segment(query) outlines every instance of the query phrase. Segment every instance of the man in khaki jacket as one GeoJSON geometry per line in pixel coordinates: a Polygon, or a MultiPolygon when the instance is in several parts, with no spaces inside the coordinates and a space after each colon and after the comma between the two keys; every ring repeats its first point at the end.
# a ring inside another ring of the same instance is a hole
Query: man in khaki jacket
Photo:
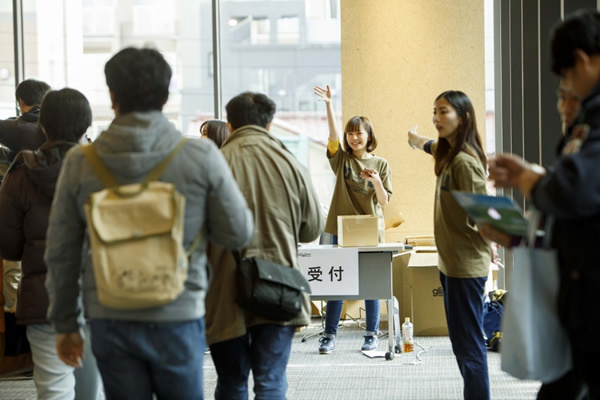
{"type": "MultiPolygon", "coordinates": [[[[299,269],[297,258],[298,243],[311,241],[317,238],[322,231],[323,223],[318,200],[307,171],[287,149],[268,132],[275,110],[275,103],[263,94],[246,92],[233,98],[226,106],[229,131],[233,132],[222,147],[223,154],[254,216],[255,229],[253,238],[242,254],[242,258],[257,257],[299,269]]],[[[295,328],[310,323],[310,299],[306,294],[303,311],[297,318],[285,323],[266,320],[239,308],[235,302],[236,290],[236,265],[232,252],[213,245],[210,250],[213,274],[206,302],[207,339],[218,375],[215,399],[248,399],[248,377],[251,369],[253,374],[255,394],[257,398],[284,399],[287,387],[286,370],[295,328]]]]}

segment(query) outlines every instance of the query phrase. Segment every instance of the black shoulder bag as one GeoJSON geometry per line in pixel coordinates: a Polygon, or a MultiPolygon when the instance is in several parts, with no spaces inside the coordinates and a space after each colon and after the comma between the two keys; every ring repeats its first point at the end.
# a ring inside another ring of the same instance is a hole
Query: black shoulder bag
{"type": "Polygon", "coordinates": [[[240,258],[242,253],[233,251],[237,265],[237,290],[236,303],[243,309],[257,315],[271,320],[283,322],[288,321],[296,317],[301,313],[304,300],[303,293],[311,293],[309,284],[302,274],[291,266],[285,266],[266,260],[253,257],[244,259],[240,258]]]}

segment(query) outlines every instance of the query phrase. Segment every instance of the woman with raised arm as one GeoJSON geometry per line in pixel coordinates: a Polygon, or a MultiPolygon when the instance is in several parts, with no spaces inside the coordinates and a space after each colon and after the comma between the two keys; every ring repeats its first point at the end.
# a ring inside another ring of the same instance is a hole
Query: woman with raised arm
{"type": "MultiPolygon", "coordinates": [[[[340,146],[340,135],[336,124],[332,101],[332,92],[328,84],[325,89],[317,85],[313,92],[326,104],[329,127],[329,137],[327,149],[327,156],[336,178],[335,187],[324,232],[332,235],[332,243],[337,245],[337,215],[374,215],[378,217],[379,227],[379,242],[383,244],[385,224],[383,217],[382,207],[387,205],[392,194],[392,182],[391,171],[386,160],[373,154],[377,144],[372,122],[365,116],[354,116],[347,121],[343,135],[343,147],[340,146]]],[[[324,354],[332,353],[335,346],[335,338],[343,306],[343,300],[329,300],[327,304],[324,335],[320,339],[319,353],[324,354]]],[[[366,330],[361,350],[376,350],[378,343],[377,333],[379,329],[380,313],[380,299],[366,299],[365,303],[366,315],[366,330]]]]}

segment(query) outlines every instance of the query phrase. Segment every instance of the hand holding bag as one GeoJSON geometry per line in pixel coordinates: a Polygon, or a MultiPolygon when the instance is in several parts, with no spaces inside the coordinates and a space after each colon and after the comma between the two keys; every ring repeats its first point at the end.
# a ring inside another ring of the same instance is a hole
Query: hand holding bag
{"type": "MultiPolygon", "coordinates": [[[[514,269],[511,282],[510,295],[507,300],[502,324],[503,340],[501,348],[501,369],[518,378],[538,380],[548,383],[558,379],[572,368],[571,348],[566,331],[559,321],[557,309],[557,301],[560,281],[557,255],[555,250],[549,248],[552,222],[547,223],[543,248],[535,248],[535,234],[530,235],[529,245],[514,248],[514,269]]],[[[532,229],[536,228],[537,224],[531,223],[532,229]]]]}
{"type": "Polygon", "coordinates": [[[296,317],[301,313],[304,302],[304,293],[311,293],[309,284],[300,271],[296,270],[291,266],[285,266],[266,260],[258,258],[250,258],[242,259],[239,252],[234,252],[237,264],[237,290],[236,303],[242,308],[252,313],[271,320],[283,322],[288,321],[296,317]]]}

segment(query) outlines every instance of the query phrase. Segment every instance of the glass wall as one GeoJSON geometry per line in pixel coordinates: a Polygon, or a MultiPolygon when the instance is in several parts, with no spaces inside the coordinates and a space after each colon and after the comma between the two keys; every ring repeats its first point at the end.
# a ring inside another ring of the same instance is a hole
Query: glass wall
{"type": "Polygon", "coordinates": [[[277,105],[276,119],[272,123],[271,132],[282,140],[298,159],[308,167],[324,207],[329,207],[334,178],[325,155],[328,129],[324,104],[316,101],[313,89],[315,85],[330,85],[336,92],[335,106],[339,124],[341,124],[341,70],[339,0],[255,1],[223,0],[221,4],[221,51],[223,103],[244,90],[256,91],[266,93],[277,105]]]}
{"type": "Polygon", "coordinates": [[[12,2],[4,1],[0,3],[0,49],[3,49],[0,52],[0,119],[4,119],[16,115],[15,82],[14,43],[13,25],[12,2]]]}
{"type": "MultiPolygon", "coordinates": [[[[103,72],[105,62],[119,50],[128,46],[152,46],[163,54],[173,69],[169,100],[164,109],[165,114],[187,136],[199,136],[199,126],[205,120],[214,118],[214,88],[212,0],[28,0],[23,2],[24,52],[25,78],[35,78],[48,82],[53,88],[72,87],[83,92],[92,104],[93,125],[89,133],[92,139],[107,126],[114,116],[103,72]]],[[[333,177],[324,153],[328,134],[325,106],[313,94],[313,86],[330,84],[336,92],[336,112],[341,118],[340,0],[222,0],[220,4],[222,103],[226,104],[230,98],[243,91],[257,91],[265,93],[277,103],[277,111],[272,130],[309,169],[324,205],[329,206],[333,177]]],[[[0,119],[15,115],[12,2],[1,2],[0,9],[0,99],[0,119]]]]}

